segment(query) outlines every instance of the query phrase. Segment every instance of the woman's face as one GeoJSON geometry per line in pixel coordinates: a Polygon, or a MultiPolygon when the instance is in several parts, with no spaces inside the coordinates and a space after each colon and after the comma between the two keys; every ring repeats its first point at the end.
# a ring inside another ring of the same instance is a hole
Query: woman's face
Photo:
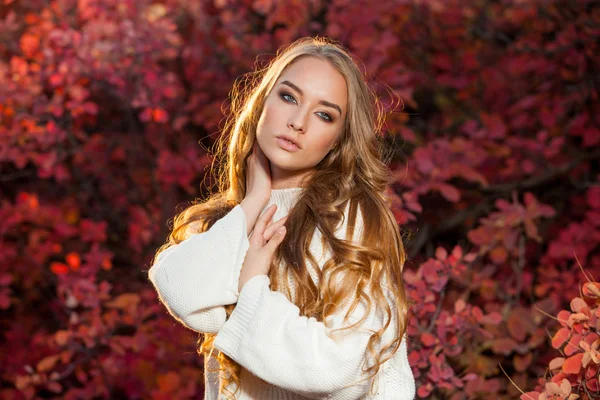
{"type": "Polygon", "coordinates": [[[282,73],[267,97],[257,127],[257,139],[259,146],[270,162],[273,189],[301,186],[301,181],[328,153],[341,133],[347,109],[347,88],[345,78],[327,62],[313,57],[302,57],[287,67],[282,73]],[[282,138],[293,140],[298,145],[291,145],[282,138]]]}

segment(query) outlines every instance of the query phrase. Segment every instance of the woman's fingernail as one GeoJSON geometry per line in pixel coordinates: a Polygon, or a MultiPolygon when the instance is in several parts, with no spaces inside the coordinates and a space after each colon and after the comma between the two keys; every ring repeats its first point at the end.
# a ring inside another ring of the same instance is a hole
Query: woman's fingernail
{"type": "Polygon", "coordinates": [[[279,234],[283,234],[286,230],[287,229],[283,226],[279,228],[278,227],[277,232],[279,234]]]}

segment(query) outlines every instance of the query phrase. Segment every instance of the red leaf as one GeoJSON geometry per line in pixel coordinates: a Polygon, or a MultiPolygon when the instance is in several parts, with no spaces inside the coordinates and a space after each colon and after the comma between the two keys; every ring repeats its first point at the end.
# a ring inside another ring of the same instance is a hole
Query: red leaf
{"type": "Polygon", "coordinates": [[[168,121],[169,117],[168,113],[164,110],[160,108],[155,108],[153,111],[152,116],[154,121],[160,123],[164,123],[168,121]]]}
{"type": "Polygon", "coordinates": [[[417,392],[418,396],[421,398],[425,398],[429,396],[433,390],[433,387],[431,383],[429,381],[427,384],[423,385],[420,386],[417,392]]]}
{"type": "Polygon", "coordinates": [[[600,186],[592,186],[587,192],[587,201],[590,207],[596,209],[600,209],[600,186]]]}
{"type": "Polygon", "coordinates": [[[50,270],[54,273],[58,275],[63,275],[69,272],[69,267],[63,263],[59,262],[52,262],[50,266],[50,270]]]}
{"type": "Polygon", "coordinates": [[[568,321],[571,314],[569,311],[565,310],[562,310],[558,313],[557,318],[559,322],[563,327],[567,327],[568,325],[568,321]]]}
{"type": "Polygon", "coordinates": [[[517,347],[517,343],[513,339],[509,338],[501,338],[492,341],[492,349],[495,353],[499,354],[508,355],[513,352],[516,347],[517,347]]]}
{"type": "Polygon", "coordinates": [[[421,334],[421,341],[425,347],[430,347],[437,343],[437,338],[433,335],[429,333],[426,332],[426,333],[421,334]]]}
{"type": "Polygon", "coordinates": [[[505,248],[501,246],[497,246],[497,247],[490,251],[489,255],[491,260],[496,264],[501,264],[505,262],[508,256],[507,252],[505,248]]]}
{"type": "Polygon", "coordinates": [[[459,201],[461,197],[460,195],[460,191],[454,186],[449,184],[444,183],[440,183],[437,185],[442,196],[452,203],[455,203],[459,201]]]}
{"type": "Polygon", "coordinates": [[[597,377],[592,377],[594,378],[588,379],[586,381],[586,386],[588,389],[593,391],[596,392],[600,390],[600,385],[597,377]]]}
{"type": "Polygon", "coordinates": [[[479,322],[483,324],[489,324],[496,325],[502,322],[503,319],[501,314],[497,312],[492,312],[488,314],[481,318],[479,322]]]}
{"type": "Polygon", "coordinates": [[[493,139],[500,139],[505,138],[507,130],[506,126],[503,121],[501,116],[497,114],[493,114],[491,115],[483,112],[479,114],[483,124],[486,128],[488,132],[488,138],[493,139]]]}
{"type": "Polygon", "coordinates": [[[152,119],[152,109],[150,108],[145,108],[140,114],[140,120],[143,122],[150,122],[152,119]]]}
{"type": "Polygon", "coordinates": [[[416,143],[417,139],[415,133],[410,129],[402,125],[399,129],[399,133],[402,138],[407,141],[411,143],[416,143]]]}
{"type": "Polygon", "coordinates": [[[519,316],[519,315],[514,314],[509,317],[507,323],[507,327],[510,334],[514,338],[519,342],[524,341],[527,334],[523,322],[519,316]]]}
{"type": "Polygon", "coordinates": [[[525,372],[531,363],[533,359],[533,354],[530,352],[522,356],[516,354],[513,359],[513,364],[515,368],[518,372],[525,372]]]}
{"type": "Polygon", "coordinates": [[[588,127],[590,128],[585,129],[582,136],[583,138],[583,142],[584,146],[589,147],[594,146],[600,143],[600,131],[597,129],[593,127],[588,127]]]}

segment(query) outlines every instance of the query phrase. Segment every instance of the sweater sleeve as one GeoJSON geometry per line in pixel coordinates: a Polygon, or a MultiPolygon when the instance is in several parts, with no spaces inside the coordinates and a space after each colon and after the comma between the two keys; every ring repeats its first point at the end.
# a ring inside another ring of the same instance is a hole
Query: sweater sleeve
{"type": "Polygon", "coordinates": [[[269,290],[269,277],[262,275],[250,279],[243,287],[235,309],[216,337],[214,345],[256,376],[274,385],[312,399],[357,399],[367,394],[373,381],[364,379],[369,375],[361,372],[369,339],[372,333],[383,326],[383,318],[380,313],[371,312],[358,329],[347,330],[331,333],[337,328],[349,325],[359,320],[364,314],[366,307],[362,304],[351,314],[350,321],[343,322],[345,310],[332,316],[327,325],[315,319],[299,316],[299,308],[292,303],[281,293],[269,290]]]}
{"type": "Polygon", "coordinates": [[[156,290],[161,301],[173,317],[192,330],[208,333],[216,333],[223,325],[226,318],[225,305],[236,303],[239,295],[238,288],[239,275],[249,244],[246,232],[246,217],[241,206],[237,205],[225,216],[219,220],[206,232],[192,235],[180,243],[168,248],[159,254],[149,271],[149,278],[156,290]]]}
{"type": "MultiPolygon", "coordinates": [[[[368,393],[373,379],[365,380],[368,376],[362,369],[370,336],[384,325],[384,313],[379,310],[369,313],[358,329],[354,328],[333,332],[338,328],[351,325],[361,319],[369,307],[362,301],[352,313],[347,321],[343,321],[348,307],[343,305],[323,323],[315,319],[299,315],[299,309],[282,294],[269,288],[270,280],[266,275],[251,278],[242,289],[235,309],[216,337],[214,345],[256,376],[274,385],[312,399],[357,399],[368,393]]],[[[395,324],[391,323],[384,334],[395,336],[395,324]]]]}

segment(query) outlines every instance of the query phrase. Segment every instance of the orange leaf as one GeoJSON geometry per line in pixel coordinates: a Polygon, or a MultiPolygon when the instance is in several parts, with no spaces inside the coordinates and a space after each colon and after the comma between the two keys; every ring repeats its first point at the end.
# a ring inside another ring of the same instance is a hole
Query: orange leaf
{"type": "Polygon", "coordinates": [[[112,261],[108,258],[104,258],[101,265],[104,270],[108,270],[112,269],[112,261]]]}
{"type": "Polygon", "coordinates": [[[26,57],[32,57],[39,47],[39,40],[38,36],[29,33],[25,33],[21,38],[20,42],[20,46],[23,53],[26,57]]]}
{"type": "Polygon", "coordinates": [[[552,346],[556,349],[558,349],[569,339],[570,335],[570,330],[566,328],[562,328],[557,331],[557,333],[553,336],[552,341],[552,346]]]}
{"type": "Polygon", "coordinates": [[[46,372],[52,369],[60,358],[60,354],[54,354],[56,355],[49,356],[44,358],[37,363],[37,367],[36,368],[38,372],[46,372]]]}
{"type": "Polygon", "coordinates": [[[68,266],[63,263],[59,262],[52,262],[50,266],[50,270],[57,275],[62,275],[67,274],[69,270],[68,266]]]}
{"type": "Polygon", "coordinates": [[[164,393],[168,393],[175,392],[179,388],[181,379],[179,375],[173,372],[169,372],[163,375],[159,375],[157,379],[160,392],[164,393]]]}
{"type": "Polygon", "coordinates": [[[154,122],[163,123],[167,122],[169,117],[167,112],[164,110],[160,108],[155,108],[152,113],[154,122]]]}
{"type": "Polygon", "coordinates": [[[134,306],[135,308],[140,301],[139,295],[132,293],[126,293],[117,297],[113,300],[109,302],[105,303],[105,306],[112,308],[125,309],[134,306]]]}
{"type": "Polygon", "coordinates": [[[567,374],[572,374],[576,375],[580,372],[582,365],[583,353],[578,353],[566,359],[562,367],[563,372],[567,374]]]}
{"type": "Polygon", "coordinates": [[[54,338],[58,346],[63,346],[68,342],[71,337],[71,332],[66,330],[59,330],[54,334],[54,338]]]}
{"type": "Polygon", "coordinates": [[[565,355],[570,356],[581,350],[578,346],[582,338],[582,335],[576,333],[571,336],[571,337],[566,345],[565,344],[564,351],[565,355]]]}
{"type": "Polygon", "coordinates": [[[25,16],[24,20],[28,25],[32,25],[36,24],[40,21],[40,17],[34,13],[27,13],[25,16]]]}
{"type": "Polygon", "coordinates": [[[79,270],[81,264],[81,260],[79,254],[74,252],[70,252],[66,257],[67,264],[70,266],[73,271],[75,271],[79,270]]]}

